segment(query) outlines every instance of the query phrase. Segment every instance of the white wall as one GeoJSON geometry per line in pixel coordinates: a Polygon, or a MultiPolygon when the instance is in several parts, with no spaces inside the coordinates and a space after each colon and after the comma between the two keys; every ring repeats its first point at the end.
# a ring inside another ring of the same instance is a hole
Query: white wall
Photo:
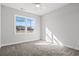
{"type": "Polygon", "coordinates": [[[2,46],[7,45],[14,44],[18,43],[31,41],[35,40],[39,40],[40,38],[40,17],[36,15],[29,13],[24,12],[11,8],[7,7],[2,5],[1,11],[2,9],[1,13],[2,11],[1,17],[2,15],[1,25],[1,29],[2,31],[1,32],[2,38],[1,42],[2,46]],[[23,16],[30,17],[34,18],[36,22],[36,27],[34,32],[33,33],[19,34],[15,34],[14,29],[14,22],[15,18],[14,20],[14,15],[19,15],[23,16]]]}
{"type": "Polygon", "coordinates": [[[1,3],[0,5],[0,48],[1,46],[1,3]]]}
{"type": "Polygon", "coordinates": [[[77,49],[79,49],[79,4],[70,4],[66,6],[65,6],[54,11],[50,13],[43,16],[42,17],[42,32],[41,36],[42,34],[42,39],[45,39],[45,27],[47,26],[52,33],[63,43],[63,45],[77,49]]]}

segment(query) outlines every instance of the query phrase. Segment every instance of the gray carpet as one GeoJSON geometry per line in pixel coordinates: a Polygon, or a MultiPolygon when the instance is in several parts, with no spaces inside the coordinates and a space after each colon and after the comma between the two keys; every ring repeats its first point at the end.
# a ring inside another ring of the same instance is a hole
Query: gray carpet
{"type": "Polygon", "coordinates": [[[70,48],[53,45],[54,44],[50,43],[43,41],[33,41],[35,42],[31,42],[18,44],[7,46],[3,46],[5,47],[0,48],[0,56],[79,56],[79,51],[77,50],[72,49],[70,48]]]}

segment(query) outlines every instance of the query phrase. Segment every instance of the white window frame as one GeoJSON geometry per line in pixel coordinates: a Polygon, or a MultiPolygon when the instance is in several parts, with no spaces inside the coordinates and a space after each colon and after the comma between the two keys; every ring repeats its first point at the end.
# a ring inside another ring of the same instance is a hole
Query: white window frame
{"type": "MultiPolygon", "coordinates": [[[[14,15],[14,33],[17,34],[27,34],[27,32],[23,33],[17,33],[16,30],[16,16],[27,18],[31,18],[29,17],[28,17],[20,15],[14,15]]],[[[33,17],[32,19],[34,19],[33,17]]]]}

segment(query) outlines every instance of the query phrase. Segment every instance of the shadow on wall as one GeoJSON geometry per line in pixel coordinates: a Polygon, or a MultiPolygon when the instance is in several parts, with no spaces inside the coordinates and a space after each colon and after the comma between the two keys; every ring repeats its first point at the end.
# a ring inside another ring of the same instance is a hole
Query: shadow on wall
{"type": "Polygon", "coordinates": [[[63,46],[63,45],[59,39],[58,41],[58,39],[48,28],[47,26],[45,29],[45,40],[48,42],[53,43],[53,45],[63,46]]]}

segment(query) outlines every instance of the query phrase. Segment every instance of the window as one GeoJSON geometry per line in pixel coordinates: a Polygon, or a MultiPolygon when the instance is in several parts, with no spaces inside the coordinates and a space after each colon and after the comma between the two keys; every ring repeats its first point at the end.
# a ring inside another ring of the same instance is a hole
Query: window
{"type": "Polygon", "coordinates": [[[20,33],[33,32],[34,31],[35,23],[34,19],[33,19],[29,17],[16,16],[16,33],[20,33]]]}

